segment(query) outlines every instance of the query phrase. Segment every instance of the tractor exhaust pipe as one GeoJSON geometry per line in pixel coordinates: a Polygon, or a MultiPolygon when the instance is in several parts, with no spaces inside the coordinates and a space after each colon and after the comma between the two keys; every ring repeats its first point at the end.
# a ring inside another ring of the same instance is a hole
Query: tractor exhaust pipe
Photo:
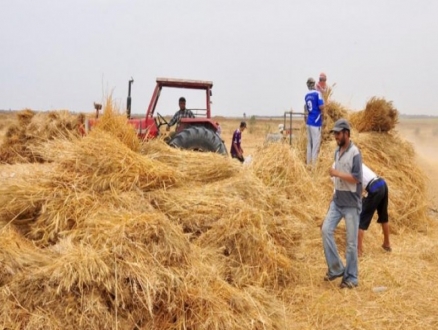
{"type": "Polygon", "coordinates": [[[129,81],[128,89],[127,106],[127,111],[126,109],[127,114],[127,118],[130,119],[131,117],[131,86],[134,81],[132,77],[131,78],[129,81]]]}

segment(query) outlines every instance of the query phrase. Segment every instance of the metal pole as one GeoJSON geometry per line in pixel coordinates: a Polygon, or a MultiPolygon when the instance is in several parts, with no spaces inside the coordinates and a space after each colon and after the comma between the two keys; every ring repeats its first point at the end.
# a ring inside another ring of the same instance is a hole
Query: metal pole
{"type": "Polygon", "coordinates": [[[128,85],[128,89],[127,106],[127,118],[130,119],[131,117],[131,85],[134,81],[132,77],[130,78],[128,85]]]}

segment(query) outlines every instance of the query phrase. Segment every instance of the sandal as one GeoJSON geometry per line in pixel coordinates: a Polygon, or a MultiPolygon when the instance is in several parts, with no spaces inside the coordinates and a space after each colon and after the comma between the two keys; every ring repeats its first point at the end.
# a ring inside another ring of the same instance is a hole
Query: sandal
{"type": "Polygon", "coordinates": [[[392,252],[392,248],[390,246],[386,246],[382,245],[382,248],[387,252],[392,252]]]}

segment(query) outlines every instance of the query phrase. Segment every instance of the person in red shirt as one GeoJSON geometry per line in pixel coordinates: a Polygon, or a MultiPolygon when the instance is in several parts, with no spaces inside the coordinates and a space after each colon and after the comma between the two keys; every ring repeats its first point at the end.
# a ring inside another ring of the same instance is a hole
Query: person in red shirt
{"type": "Polygon", "coordinates": [[[316,90],[323,94],[324,96],[328,91],[328,87],[326,83],[327,79],[326,75],[325,73],[321,73],[319,77],[319,80],[316,86],[316,90]]]}

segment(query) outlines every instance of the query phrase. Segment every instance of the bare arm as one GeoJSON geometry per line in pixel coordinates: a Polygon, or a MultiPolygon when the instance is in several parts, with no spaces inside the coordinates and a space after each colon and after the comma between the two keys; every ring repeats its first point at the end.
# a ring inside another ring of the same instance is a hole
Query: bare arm
{"type": "Polygon", "coordinates": [[[337,177],[347,182],[357,184],[355,183],[359,183],[359,181],[349,173],[341,172],[333,168],[330,168],[329,173],[331,177],[337,177]]]}

